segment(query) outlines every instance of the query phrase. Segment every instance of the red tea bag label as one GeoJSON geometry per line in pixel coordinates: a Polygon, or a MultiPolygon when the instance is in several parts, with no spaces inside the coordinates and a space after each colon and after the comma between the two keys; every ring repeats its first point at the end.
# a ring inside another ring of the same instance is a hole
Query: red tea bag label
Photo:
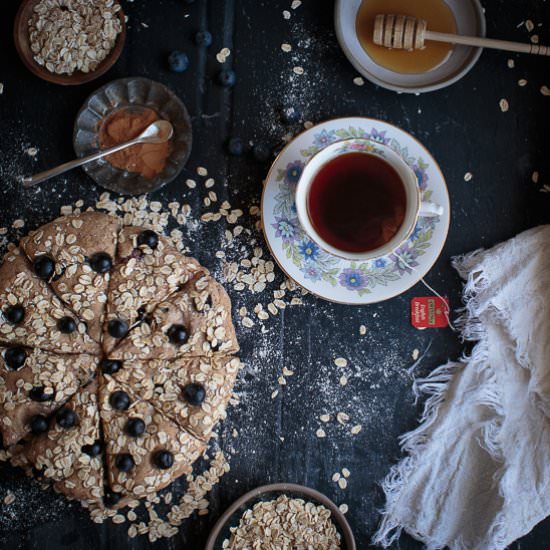
{"type": "Polygon", "coordinates": [[[416,297],[411,300],[411,322],[412,326],[418,329],[433,328],[443,328],[448,326],[448,322],[446,312],[449,312],[449,303],[447,299],[443,300],[435,296],[433,297],[416,297]]]}

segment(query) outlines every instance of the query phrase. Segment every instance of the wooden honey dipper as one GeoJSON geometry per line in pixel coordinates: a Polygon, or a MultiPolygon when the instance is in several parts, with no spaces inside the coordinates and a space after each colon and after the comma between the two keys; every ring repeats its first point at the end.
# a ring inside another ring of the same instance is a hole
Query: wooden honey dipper
{"type": "Polygon", "coordinates": [[[389,48],[410,50],[421,49],[425,48],[425,40],[458,44],[469,46],[489,48],[522,53],[550,56],[550,47],[536,44],[529,44],[500,40],[429,31],[425,20],[403,15],[377,15],[375,19],[373,38],[375,44],[389,48]]]}

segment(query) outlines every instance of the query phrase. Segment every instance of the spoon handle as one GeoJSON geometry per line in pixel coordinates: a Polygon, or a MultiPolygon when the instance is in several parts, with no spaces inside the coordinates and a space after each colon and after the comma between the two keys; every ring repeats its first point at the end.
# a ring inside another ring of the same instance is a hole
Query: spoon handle
{"type": "Polygon", "coordinates": [[[43,182],[53,177],[85,164],[99,159],[133,145],[143,142],[145,140],[138,138],[136,139],[116,145],[110,148],[102,150],[85,157],[64,163],[56,167],[31,176],[22,177],[21,181],[24,188],[28,188],[43,182]]]}

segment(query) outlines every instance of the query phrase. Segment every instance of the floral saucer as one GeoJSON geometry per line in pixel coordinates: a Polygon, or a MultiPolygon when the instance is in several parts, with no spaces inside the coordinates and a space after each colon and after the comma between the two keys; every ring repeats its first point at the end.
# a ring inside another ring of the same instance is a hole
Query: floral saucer
{"type": "Polygon", "coordinates": [[[405,292],[423,278],[439,257],[447,236],[450,220],[450,201],[444,177],[436,161],[416,139],[396,126],[373,119],[356,117],[331,120],[312,127],[299,135],[283,149],[272,166],[265,182],[262,199],[262,217],[264,234],[273,257],[288,276],[311,293],[329,301],[357,305],[381,302],[405,292]],[[355,262],[341,259],[320,249],[306,234],[298,221],[294,197],[296,185],[309,158],[330,143],[348,138],[365,138],[384,144],[398,153],[416,173],[423,200],[430,200],[442,206],[445,214],[434,218],[420,218],[409,240],[392,254],[371,261],[355,262]]]}

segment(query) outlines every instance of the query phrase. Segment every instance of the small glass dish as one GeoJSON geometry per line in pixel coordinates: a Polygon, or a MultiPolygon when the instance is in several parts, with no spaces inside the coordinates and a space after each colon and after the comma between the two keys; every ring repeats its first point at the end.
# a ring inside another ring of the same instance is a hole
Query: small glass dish
{"type": "Polygon", "coordinates": [[[240,519],[246,510],[252,508],[257,502],[273,500],[282,495],[286,495],[290,498],[298,498],[325,506],[331,511],[333,522],[341,536],[341,550],[356,550],[356,545],[352,531],[344,515],[328,497],[311,488],[291,483],[278,483],[259,487],[247,493],[234,502],[222,515],[215,524],[206,542],[205,550],[221,550],[223,541],[231,536],[230,527],[238,526],[240,519]]]}
{"type": "Polygon", "coordinates": [[[192,128],[188,111],[180,99],[168,88],[162,84],[144,77],[130,77],[113,81],[98,89],[87,99],[77,115],[74,128],[73,143],[77,157],[82,157],[96,152],[100,149],[99,138],[102,122],[116,110],[127,107],[146,107],[154,110],[161,118],[170,122],[175,130],[171,142],[171,151],[164,170],[153,178],[146,178],[138,173],[116,168],[104,158],[83,166],[84,171],[99,185],[109,190],[126,195],[137,195],[155,191],[176,178],[184,167],[190,155],[192,143],[192,128]]]}

